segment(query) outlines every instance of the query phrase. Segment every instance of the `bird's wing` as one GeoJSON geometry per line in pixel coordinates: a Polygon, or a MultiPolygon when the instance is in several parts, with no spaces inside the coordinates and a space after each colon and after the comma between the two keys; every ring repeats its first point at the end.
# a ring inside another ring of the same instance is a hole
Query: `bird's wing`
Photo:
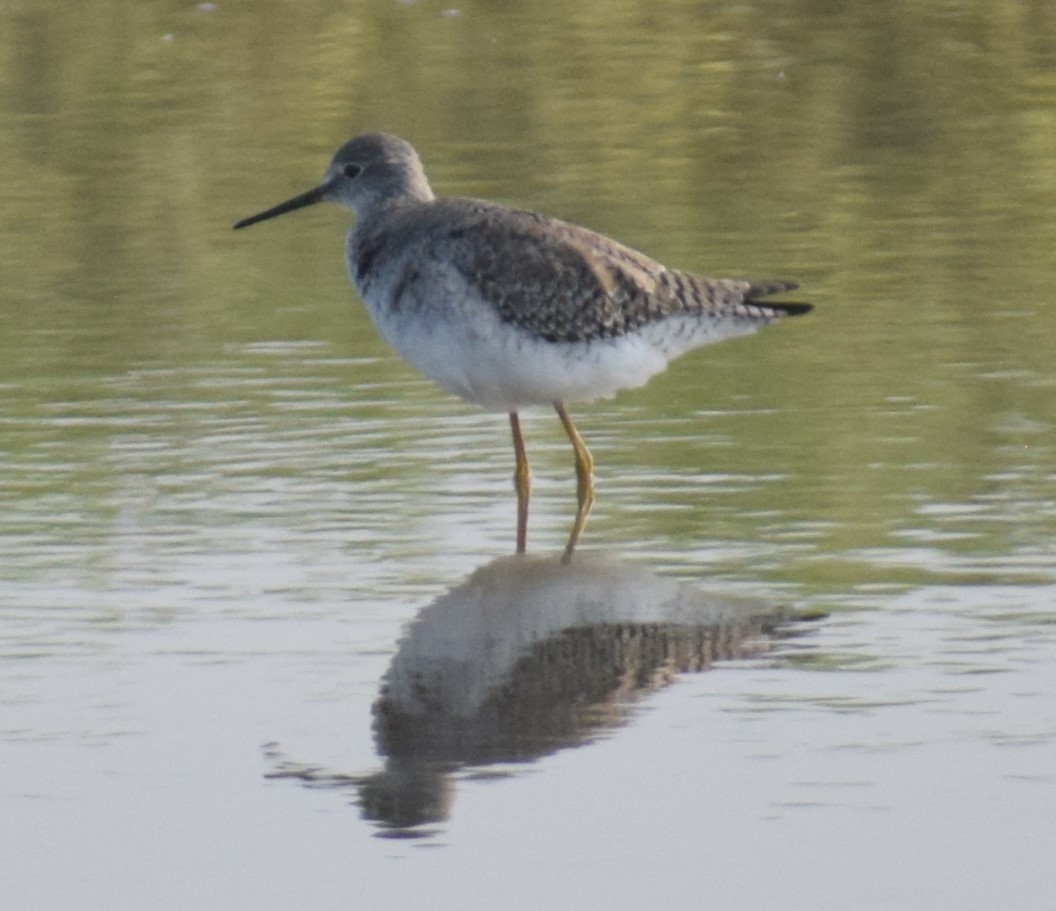
{"type": "Polygon", "coordinates": [[[501,319],[554,343],[617,338],[678,313],[761,323],[808,310],[809,305],[761,303],[759,297],[796,288],[795,282],[778,281],[754,283],[737,279],[710,279],[666,267],[651,258],[604,235],[536,213],[470,199],[437,200],[423,217],[418,209],[414,231],[429,250],[426,259],[456,271],[474,296],[490,304],[501,319]]]}
{"type": "Polygon", "coordinates": [[[664,291],[661,278],[668,271],[655,261],[600,234],[534,213],[468,200],[444,200],[455,210],[443,213],[444,232],[435,234],[439,247],[433,253],[455,267],[478,295],[489,302],[504,320],[551,341],[581,341],[586,339],[619,337],[645,323],[661,318],[678,309],[674,296],[664,291]]]}

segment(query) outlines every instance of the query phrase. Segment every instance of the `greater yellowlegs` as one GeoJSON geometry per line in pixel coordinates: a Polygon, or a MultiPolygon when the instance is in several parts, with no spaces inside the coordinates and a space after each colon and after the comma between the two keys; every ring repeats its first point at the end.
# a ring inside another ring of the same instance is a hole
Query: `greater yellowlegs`
{"type": "Polygon", "coordinates": [[[415,149],[407,142],[388,134],[365,134],[352,139],[336,152],[319,186],[235,224],[237,229],[325,200],[353,209],[357,220],[347,235],[345,250],[348,272],[381,335],[399,354],[442,387],[467,400],[509,415],[516,461],[514,478],[518,501],[516,551],[526,551],[530,471],[517,411],[523,406],[552,403],[574,448],[578,507],[564,556],[570,560],[594,500],[593,458],[567,413],[565,403],[596,400],[643,384],[677,356],[704,345],[747,334],[779,318],[808,312],[812,306],[802,303],[759,303],[759,298],[797,288],[796,282],[710,279],[666,267],[636,251],[588,229],[534,213],[474,199],[435,199],[415,149]]]}

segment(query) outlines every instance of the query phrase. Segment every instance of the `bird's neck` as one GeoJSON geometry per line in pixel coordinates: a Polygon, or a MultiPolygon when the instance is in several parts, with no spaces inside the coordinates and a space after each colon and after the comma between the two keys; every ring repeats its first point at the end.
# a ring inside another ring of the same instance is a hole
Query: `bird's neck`
{"type": "Polygon", "coordinates": [[[433,201],[435,197],[423,174],[418,180],[412,175],[408,175],[406,180],[396,187],[387,187],[385,191],[360,200],[355,207],[358,226],[372,225],[390,218],[395,213],[433,201]]]}
{"type": "Polygon", "coordinates": [[[384,270],[391,257],[393,246],[392,237],[404,235],[411,227],[422,219],[434,198],[426,184],[427,195],[399,195],[377,200],[371,205],[358,208],[356,219],[346,238],[346,260],[352,282],[364,297],[369,293],[380,271],[384,270]]]}
{"type": "Polygon", "coordinates": [[[404,173],[398,193],[394,194],[403,199],[415,202],[431,202],[435,197],[424,172],[419,168],[404,173]]]}

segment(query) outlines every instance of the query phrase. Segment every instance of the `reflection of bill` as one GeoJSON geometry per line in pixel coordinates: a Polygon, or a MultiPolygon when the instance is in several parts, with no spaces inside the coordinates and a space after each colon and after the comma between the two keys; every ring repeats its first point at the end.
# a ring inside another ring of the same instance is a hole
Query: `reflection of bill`
{"type": "Polygon", "coordinates": [[[387,760],[384,772],[355,778],[286,766],[274,774],[299,777],[316,785],[356,785],[365,816],[401,830],[446,818],[451,794],[449,774],[460,766],[525,761],[589,740],[599,732],[626,721],[634,698],[684,673],[701,671],[717,660],[751,657],[765,650],[788,618],[780,608],[757,600],[707,593],[632,565],[586,560],[567,565],[551,560],[510,557],[489,563],[422,611],[408,629],[385,676],[374,710],[376,743],[387,760]]]}

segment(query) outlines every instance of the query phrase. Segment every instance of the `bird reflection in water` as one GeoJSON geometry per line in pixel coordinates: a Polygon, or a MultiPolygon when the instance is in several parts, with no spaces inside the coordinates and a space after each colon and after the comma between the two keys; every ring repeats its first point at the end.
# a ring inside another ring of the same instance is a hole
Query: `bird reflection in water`
{"type": "Polygon", "coordinates": [[[272,757],[276,764],[269,777],[297,778],[314,787],[354,788],[364,817],[379,823],[387,835],[412,837],[430,833],[427,827],[449,817],[455,773],[486,775],[490,766],[531,761],[567,747],[580,745],[629,720],[636,699],[682,674],[703,671],[716,661],[755,657],[771,649],[774,641],[801,635],[807,615],[793,616],[781,607],[754,599],[709,593],[629,564],[594,559],[569,563],[521,557],[501,558],[481,568],[420,612],[407,630],[386,673],[374,709],[374,732],[378,751],[386,760],[383,771],[363,775],[343,774],[272,757]]]}

